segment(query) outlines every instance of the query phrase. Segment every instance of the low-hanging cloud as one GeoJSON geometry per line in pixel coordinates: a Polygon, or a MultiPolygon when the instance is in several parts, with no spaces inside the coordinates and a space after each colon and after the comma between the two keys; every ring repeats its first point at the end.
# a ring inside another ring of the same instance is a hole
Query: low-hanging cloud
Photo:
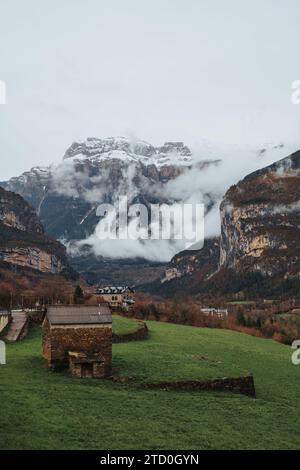
{"type": "MultiPolygon", "coordinates": [[[[193,150],[193,164],[185,169],[179,176],[164,183],[152,181],[142,176],[140,164],[135,162],[124,164],[121,169],[121,173],[117,175],[113,174],[110,164],[101,169],[98,174],[90,177],[84,165],[78,169],[75,161],[65,161],[53,171],[53,186],[57,192],[76,198],[80,197],[95,205],[102,203],[110,195],[110,203],[117,203],[118,197],[126,195],[129,203],[144,196],[151,196],[164,203],[168,203],[172,209],[177,203],[194,204],[204,204],[205,210],[204,227],[205,237],[209,238],[220,235],[220,221],[219,206],[224,195],[231,185],[235,184],[249,173],[266,166],[291,153],[297,147],[276,146],[267,146],[260,150],[256,148],[232,146],[211,147],[196,146],[193,150]]],[[[111,258],[143,258],[148,260],[165,262],[170,260],[175,254],[186,248],[186,242],[182,240],[156,240],[148,239],[126,240],[114,239],[100,240],[97,235],[97,226],[94,232],[85,239],[78,241],[72,241],[68,245],[71,254],[78,254],[82,248],[88,246],[95,255],[111,258]]]]}

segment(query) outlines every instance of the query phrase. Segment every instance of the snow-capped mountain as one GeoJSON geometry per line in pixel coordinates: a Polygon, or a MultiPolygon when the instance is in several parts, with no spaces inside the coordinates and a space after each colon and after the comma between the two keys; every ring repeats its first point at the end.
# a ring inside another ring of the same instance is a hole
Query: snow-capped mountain
{"type": "MultiPolygon", "coordinates": [[[[119,195],[127,195],[130,201],[147,203],[165,201],[169,198],[164,193],[164,186],[171,180],[176,178],[185,171],[192,168],[194,162],[190,149],[181,142],[168,142],[159,148],[143,141],[132,141],[123,137],[101,139],[89,138],[84,142],[74,142],[66,152],[61,163],[47,167],[36,167],[18,177],[11,178],[8,182],[2,183],[2,186],[23,196],[37,211],[50,235],[65,241],[83,239],[93,232],[96,224],[95,209],[97,205],[103,202],[112,202],[119,195]]],[[[209,165],[216,165],[217,161],[203,161],[197,163],[197,167],[203,168],[209,165]]]]}
{"type": "MultiPolygon", "coordinates": [[[[28,201],[36,210],[49,235],[65,243],[68,247],[72,247],[72,255],[76,255],[76,268],[80,271],[80,252],[84,251],[84,271],[90,264],[88,246],[92,255],[98,256],[97,267],[98,273],[100,260],[117,259],[144,259],[153,263],[169,261],[175,254],[184,248],[164,240],[154,247],[139,240],[130,245],[117,242],[113,245],[100,242],[93,237],[100,218],[96,215],[97,206],[102,203],[115,203],[119,196],[127,195],[129,204],[141,203],[149,208],[151,204],[186,202],[190,203],[197,202],[204,203],[207,215],[206,226],[206,236],[216,236],[219,232],[219,204],[230,185],[236,183],[246,174],[286,155],[287,150],[282,144],[276,146],[269,144],[258,149],[214,146],[204,142],[192,152],[183,142],[167,142],[163,145],[156,147],[144,141],[122,137],[104,139],[90,138],[83,142],[75,142],[67,150],[60,164],[34,168],[1,184],[5,189],[18,193],[28,201]]],[[[101,276],[101,270],[97,277],[101,276]]]]}
{"type": "Polygon", "coordinates": [[[67,150],[60,164],[47,167],[36,167],[1,184],[4,188],[22,195],[36,210],[49,234],[72,248],[72,255],[76,255],[76,266],[80,269],[80,252],[86,270],[90,260],[89,244],[91,245],[91,253],[107,258],[121,259],[132,258],[134,263],[136,258],[145,259],[154,263],[167,260],[177,248],[166,246],[153,250],[137,242],[138,246],[129,248],[125,246],[117,250],[109,248],[103,249],[102,244],[89,243],[100,219],[96,215],[96,209],[100,203],[115,203],[118,197],[127,195],[129,203],[142,203],[148,207],[152,204],[171,203],[181,199],[181,195],[168,193],[168,184],[195,167],[199,171],[218,164],[218,160],[201,159],[195,163],[191,150],[181,142],[167,142],[158,148],[144,141],[132,140],[122,137],[104,139],[90,138],[83,142],[75,142],[67,150]],[[77,241],[82,245],[78,252],[77,241]]]}
{"type": "Polygon", "coordinates": [[[156,147],[144,141],[139,140],[133,141],[123,137],[110,137],[105,139],[93,138],[89,138],[84,142],[76,142],[65,152],[64,160],[72,158],[93,161],[119,159],[125,162],[132,163],[140,163],[146,166],[153,165],[159,168],[167,165],[186,166],[191,165],[193,161],[190,149],[181,142],[166,142],[162,147],[156,147]]]}

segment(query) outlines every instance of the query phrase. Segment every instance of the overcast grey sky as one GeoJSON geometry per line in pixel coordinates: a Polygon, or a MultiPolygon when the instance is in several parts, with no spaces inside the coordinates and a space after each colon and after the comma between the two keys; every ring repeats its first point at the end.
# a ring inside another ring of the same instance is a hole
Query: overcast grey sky
{"type": "Polygon", "coordinates": [[[0,0],[0,79],[7,83],[7,104],[0,106],[1,180],[19,174],[35,165],[46,165],[60,160],[68,146],[75,140],[84,139],[88,136],[133,135],[158,145],[166,140],[184,140],[190,146],[204,138],[215,142],[248,143],[299,140],[300,106],[292,105],[290,99],[292,81],[300,78],[298,46],[299,42],[300,0],[103,0],[0,0]]]}

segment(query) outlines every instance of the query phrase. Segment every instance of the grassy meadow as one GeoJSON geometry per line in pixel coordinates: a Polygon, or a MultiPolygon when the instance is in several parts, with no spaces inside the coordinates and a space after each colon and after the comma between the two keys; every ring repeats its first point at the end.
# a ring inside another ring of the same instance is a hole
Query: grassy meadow
{"type": "MultiPolygon", "coordinates": [[[[121,383],[110,380],[73,379],[66,373],[53,373],[47,370],[41,354],[41,330],[39,326],[33,328],[25,341],[7,345],[7,365],[0,367],[1,426],[0,435],[0,449],[103,449],[107,450],[136,449],[295,449],[300,447],[300,392],[300,367],[291,364],[291,348],[276,342],[226,330],[206,329],[148,321],[149,339],[144,341],[113,344],[113,375],[125,377],[129,380],[121,383]],[[257,399],[231,393],[209,392],[169,392],[157,390],[143,390],[139,385],[145,382],[191,378],[210,378],[245,374],[253,371],[257,393],[257,399]]],[[[135,328],[134,320],[114,317],[114,331],[124,333],[135,328]]]]}
{"type": "Polygon", "coordinates": [[[113,332],[116,334],[121,335],[129,333],[136,330],[139,326],[139,322],[133,319],[132,319],[118,315],[113,315],[113,332]]]}

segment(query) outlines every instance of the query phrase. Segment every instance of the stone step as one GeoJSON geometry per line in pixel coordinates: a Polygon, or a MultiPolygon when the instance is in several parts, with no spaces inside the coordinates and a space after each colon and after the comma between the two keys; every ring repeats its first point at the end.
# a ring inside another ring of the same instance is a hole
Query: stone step
{"type": "Polygon", "coordinates": [[[22,333],[25,325],[27,321],[27,317],[25,313],[23,312],[12,312],[12,321],[10,324],[8,331],[5,335],[4,340],[10,342],[14,342],[19,340],[22,333]]]}

